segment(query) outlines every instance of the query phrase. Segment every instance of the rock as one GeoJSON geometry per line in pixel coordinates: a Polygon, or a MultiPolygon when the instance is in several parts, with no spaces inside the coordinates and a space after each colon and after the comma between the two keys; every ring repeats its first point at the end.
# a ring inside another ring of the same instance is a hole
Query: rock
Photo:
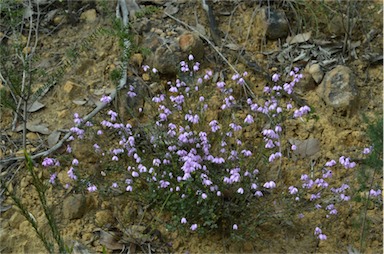
{"type": "Polygon", "coordinates": [[[319,64],[318,65],[317,63],[310,66],[308,71],[311,75],[314,81],[318,84],[321,82],[324,76],[324,73],[321,68],[319,64]]]}
{"type": "Polygon", "coordinates": [[[88,10],[82,13],[80,17],[80,20],[83,20],[88,23],[91,23],[95,21],[97,17],[96,11],[95,9],[92,9],[88,10]]]}
{"type": "Polygon", "coordinates": [[[78,219],[82,218],[87,210],[86,201],[85,197],[80,194],[76,194],[72,196],[68,196],[63,202],[62,212],[64,217],[65,218],[70,220],[74,219],[78,219]]]}
{"type": "Polygon", "coordinates": [[[107,210],[104,210],[96,212],[95,217],[95,222],[96,226],[101,227],[103,227],[108,224],[112,224],[114,221],[114,219],[111,213],[111,211],[107,210]]]}
{"type": "Polygon", "coordinates": [[[265,18],[267,22],[267,24],[266,37],[271,40],[276,40],[280,38],[284,38],[288,36],[289,30],[289,26],[288,21],[284,12],[279,10],[274,10],[266,8],[265,11],[265,18]]]}
{"type": "Polygon", "coordinates": [[[185,58],[187,58],[187,55],[192,54],[197,61],[201,60],[203,58],[204,52],[204,46],[201,40],[197,34],[189,32],[186,32],[181,35],[178,39],[180,48],[181,48],[182,52],[185,52],[186,54],[185,58]]]}
{"type": "Polygon", "coordinates": [[[357,98],[358,92],[355,82],[355,78],[353,73],[348,67],[339,65],[330,71],[325,75],[324,79],[317,89],[317,94],[324,100],[326,104],[333,107],[334,109],[342,111],[348,111],[352,109],[351,107],[354,106],[357,98]]]}
{"type": "Polygon", "coordinates": [[[180,64],[181,60],[187,60],[189,54],[193,54],[195,61],[200,61],[204,54],[204,49],[203,44],[199,37],[193,33],[187,32],[177,37],[164,38],[154,33],[149,33],[146,35],[144,35],[145,40],[143,43],[143,47],[151,49],[152,53],[147,59],[147,64],[151,67],[156,68],[161,74],[170,75],[174,75],[179,72],[180,64]]]}

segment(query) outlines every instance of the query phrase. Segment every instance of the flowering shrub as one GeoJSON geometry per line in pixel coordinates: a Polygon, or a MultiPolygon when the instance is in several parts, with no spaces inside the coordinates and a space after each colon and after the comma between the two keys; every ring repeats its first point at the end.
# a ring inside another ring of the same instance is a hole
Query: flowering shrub
{"type": "MultiPolygon", "coordinates": [[[[101,181],[85,171],[78,170],[82,162],[74,158],[69,164],[67,174],[71,181],[64,183],[66,187],[80,183],[85,184],[89,192],[100,191],[123,190],[135,197],[154,204],[172,213],[172,225],[189,230],[203,233],[217,228],[227,233],[238,234],[245,238],[256,237],[257,226],[273,219],[271,215],[275,210],[273,203],[282,200],[285,205],[284,211],[290,216],[304,217],[306,213],[315,211],[320,218],[330,218],[338,215],[338,206],[350,201],[349,186],[346,182],[340,186],[335,186],[333,169],[346,170],[356,167],[356,163],[342,155],[337,161],[331,160],[315,173],[298,175],[297,181],[288,184],[280,176],[282,158],[287,156],[287,146],[291,150],[296,150],[295,146],[289,146],[284,134],[284,124],[287,119],[303,120],[310,112],[311,108],[307,106],[295,107],[294,101],[283,98],[283,94],[292,95],[295,85],[302,77],[297,68],[290,72],[291,81],[280,86],[280,75],[276,74],[272,76],[273,86],[264,87],[264,95],[259,98],[235,98],[235,91],[246,85],[247,73],[233,75],[230,81],[223,80],[212,82],[212,71],[206,70],[201,74],[199,63],[193,62],[193,56],[189,56],[188,61],[181,61],[181,75],[174,83],[168,82],[168,91],[154,96],[151,100],[151,105],[144,110],[149,120],[143,124],[125,124],[117,122],[118,114],[112,110],[108,111],[109,120],[103,120],[100,124],[84,123],[76,113],[74,119],[75,124],[84,124],[71,129],[73,135],[71,139],[90,139],[95,141],[92,149],[104,167],[115,171],[103,169],[103,180],[101,181]],[[113,134],[119,139],[113,143],[108,141],[113,134]]],[[[45,158],[42,164],[46,167],[51,167],[53,173],[49,181],[54,184],[60,166],[57,159],[45,158]]],[[[314,236],[321,240],[328,239],[322,224],[312,225],[314,229],[314,236]]],[[[127,97],[135,97],[134,87],[130,87],[127,97]]],[[[107,95],[100,100],[105,103],[111,102],[107,95]]],[[[144,66],[143,71],[151,71],[149,66],[144,66]]],[[[72,148],[69,144],[66,152],[71,153],[72,148]]]]}

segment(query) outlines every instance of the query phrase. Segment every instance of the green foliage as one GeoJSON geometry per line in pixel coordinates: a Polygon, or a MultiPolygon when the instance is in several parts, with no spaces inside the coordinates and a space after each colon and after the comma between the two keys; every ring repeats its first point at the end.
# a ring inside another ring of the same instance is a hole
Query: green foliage
{"type": "MultiPolygon", "coordinates": [[[[378,172],[382,170],[383,162],[383,117],[378,117],[377,119],[370,123],[368,122],[367,135],[369,138],[373,147],[373,151],[372,152],[365,161],[364,164],[374,169],[378,172]]],[[[365,122],[369,120],[365,117],[365,122]]]]}
{"type": "Polygon", "coordinates": [[[137,18],[141,18],[145,16],[149,16],[159,11],[160,9],[158,7],[151,5],[147,6],[146,6],[139,11],[135,13],[135,15],[137,18]]]}
{"type": "Polygon", "coordinates": [[[51,238],[57,243],[59,253],[70,253],[62,238],[59,230],[57,222],[54,217],[52,208],[48,205],[47,200],[45,194],[47,187],[44,183],[39,177],[37,173],[32,160],[28,153],[25,150],[24,154],[25,158],[25,165],[28,172],[32,178],[32,183],[38,193],[39,199],[50,228],[51,230],[51,236],[44,233],[36,220],[28,210],[28,208],[23,204],[21,200],[15,192],[10,192],[8,189],[6,184],[2,183],[2,188],[3,186],[7,189],[8,193],[21,213],[31,225],[34,229],[38,236],[41,241],[43,242],[44,246],[49,253],[55,253],[55,245],[51,238]]]}

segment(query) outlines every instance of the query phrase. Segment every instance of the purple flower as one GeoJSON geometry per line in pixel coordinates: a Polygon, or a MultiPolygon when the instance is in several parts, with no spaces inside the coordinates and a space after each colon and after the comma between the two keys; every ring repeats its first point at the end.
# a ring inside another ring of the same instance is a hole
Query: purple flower
{"type": "Polygon", "coordinates": [[[380,194],[381,196],[382,191],[379,189],[375,191],[376,190],[371,189],[369,192],[369,195],[375,197],[379,196],[380,194]]]}
{"type": "Polygon", "coordinates": [[[139,177],[139,175],[136,171],[132,171],[132,177],[139,177]]]}
{"type": "Polygon", "coordinates": [[[242,194],[244,193],[244,189],[243,188],[239,188],[237,191],[237,193],[242,194]]]}
{"type": "Polygon", "coordinates": [[[339,159],[340,164],[342,164],[346,169],[353,168],[357,165],[356,164],[355,162],[351,162],[350,159],[351,158],[345,158],[345,156],[341,156],[339,159]]]}
{"type": "Polygon", "coordinates": [[[137,96],[137,94],[136,93],[132,91],[128,91],[127,94],[128,97],[132,98],[137,96]]]}
{"type": "Polygon", "coordinates": [[[269,160],[269,162],[272,162],[276,159],[280,157],[281,157],[281,153],[280,152],[276,152],[276,153],[270,155],[269,160]]]}
{"type": "Polygon", "coordinates": [[[198,227],[197,224],[194,224],[189,228],[193,231],[195,231],[197,228],[198,227]]]}
{"type": "Polygon", "coordinates": [[[161,163],[161,160],[157,158],[156,158],[154,159],[153,160],[153,165],[158,167],[161,163]]]}
{"type": "Polygon", "coordinates": [[[363,152],[361,153],[366,154],[370,154],[372,151],[373,146],[372,148],[372,146],[368,148],[364,148],[363,152]]]}
{"type": "Polygon", "coordinates": [[[328,161],[325,165],[327,167],[331,167],[335,165],[336,165],[336,161],[334,160],[330,160],[332,161],[328,161]]]}
{"type": "Polygon", "coordinates": [[[159,72],[158,71],[156,68],[152,68],[152,72],[155,73],[159,72]]]}
{"type": "Polygon", "coordinates": [[[43,160],[42,164],[44,167],[53,166],[55,162],[55,160],[51,158],[47,157],[43,160]]]}
{"type": "Polygon", "coordinates": [[[322,233],[322,230],[318,227],[316,227],[314,233],[314,235],[318,235],[322,233]]]}
{"type": "Polygon", "coordinates": [[[327,170],[327,172],[323,174],[323,178],[331,178],[332,176],[332,171],[331,170],[327,170]]]}
{"type": "Polygon", "coordinates": [[[297,146],[296,145],[292,145],[291,148],[291,150],[295,151],[297,148],[297,146]]]}
{"type": "Polygon", "coordinates": [[[250,124],[254,122],[254,120],[252,116],[248,114],[245,119],[244,122],[250,124]]]}
{"type": "Polygon", "coordinates": [[[225,85],[226,85],[224,81],[219,81],[216,83],[217,87],[221,89],[225,87],[225,85]]]}
{"type": "Polygon", "coordinates": [[[186,218],[183,217],[181,220],[181,224],[186,224],[187,222],[186,218]]]}
{"type": "Polygon", "coordinates": [[[242,154],[247,157],[252,156],[252,152],[248,150],[245,150],[245,149],[241,151],[242,154]]]}
{"type": "Polygon", "coordinates": [[[256,191],[254,194],[254,196],[261,197],[263,196],[263,193],[260,191],[256,191]]]}
{"type": "Polygon", "coordinates": [[[95,192],[97,189],[98,188],[94,185],[91,185],[86,189],[90,192],[95,192]]]}
{"type": "Polygon", "coordinates": [[[72,165],[77,166],[79,162],[76,158],[72,160],[72,165]]]}
{"type": "Polygon", "coordinates": [[[342,193],[341,195],[340,193],[340,199],[343,201],[349,201],[350,200],[350,196],[348,196],[342,193]]]}
{"type": "Polygon", "coordinates": [[[67,173],[69,177],[70,178],[74,180],[77,180],[77,176],[75,175],[73,171],[74,169],[75,168],[71,167],[70,168],[67,172],[67,173]]]}
{"type": "Polygon", "coordinates": [[[189,62],[190,61],[193,61],[194,59],[194,57],[191,53],[188,57],[189,62]]]}
{"type": "Polygon", "coordinates": [[[110,187],[114,188],[118,188],[118,184],[116,182],[112,183],[112,186],[110,187]]]}
{"type": "Polygon", "coordinates": [[[312,201],[320,198],[321,196],[321,194],[319,193],[315,194],[312,194],[310,198],[310,201],[312,201]]]}
{"type": "Polygon", "coordinates": [[[109,96],[103,95],[101,99],[99,100],[104,103],[108,103],[111,102],[112,98],[109,96]]]}
{"type": "Polygon", "coordinates": [[[202,199],[206,199],[207,198],[207,194],[203,193],[202,192],[202,196],[201,194],[202,199]]]}
{"type": "Polygon", "coordinates": [[[297,110],[295,110],[294,115],[293,117],[296,118],[301,117],[311,111],[310,107],[306,106],[304,106],[302,107],[297,110]]]}
{"type": "Polygon", "coordinates": [[[238,230],[238,228],[237,224],[233,224],[233,230],[238,230]]]}
{"type": "Polygon", "coordinates": [[[127,193],[128,192],[132,192],[133,189],[131,185],[128,185],[126,188],[127,193]]]}
{"type": "Polygon", "coordinates": [[[280,76],[280,75],[275,73],[275,74],[272,75],[272,80],[273,82],[277,82],[279,80],[280,76]]]}
{"type": "Polygon", "coordinates": [[[212,70],[207,70],[206,73],[203,78],[206,80],[210,79],[211,76],[212,78],[212,70]]]}
{"type": "Polygon", "coordinates": [[[211,128],[212,132],[215,132],[220,129],[220,125],[219,127],[218,122],[217,120],[212,120],[209,124],[209,125],[211,128]]]}
{"type": "Polygon", "coordinates": [[[143,65],[142,67],[145,73],[150,67],[147,65],[143,65]]]}
{"type": "Polygon", "coordinates": [[[274,181],[271,181],[267,182],[262,186],[268,189],[272,189],[276,187],[276,185],[274,181]]]}
{"type": "Polygon", "coordinates": [[[328,237],[324,234],[319,234],[318,236],[319,240],[326,240],[327,238],[328,237]]]}
{"type": "Polygon", "coordinates": [[[290,194],[294,195],[294,194],[298,193],[298,189],[296,187],[292,186],[291,186],[287,189],[289,189],[290,194]]]}
{"type": "Polygon", "coordinates": [[[49,183],[54,184],[55,182],[56,176],[57,178],[57,173],[53,173],[50,177],[49,183]]]}

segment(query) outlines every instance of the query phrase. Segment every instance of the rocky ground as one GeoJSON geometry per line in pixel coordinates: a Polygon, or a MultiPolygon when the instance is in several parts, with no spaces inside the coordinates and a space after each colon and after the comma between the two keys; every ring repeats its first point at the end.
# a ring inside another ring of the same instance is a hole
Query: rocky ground
{"type": "MultiPolygon", "coordinates": [[[[216,73],[222,72],[231,73],[231,68],[211,46],[220,43],[219,50],[232,66],[240,72],[246,71],[250,73],[248,83],[253,93],[260,94],[266,84],[270,84],[272,74],[276,72],[287,74],[292,67],[299,67],[303,70],[304,78],[297,88],[297,101],[303,101],[314,107],[317,117],[299,125],[295,122],[288,123],[285,135],[297,144],[310,138],[317,140],[319,149],[310,154],[306,150],[297,155],[301,160],[283,160],[283,177],[288,180],[303,172],[309,172],[311,163],[322,164],[332,157],[344,155],[361,162],[361,150],[370,145],[365,134],[367,126],[362,119],[363,114],[372,119],[382,116],[383,95],[382,36],[382,3],[378,1],[366,2],[364,7],[354,19],[355,25],[349,44],[345,43],[345,19],[335,2],[327,2],[325,9],[329,12],[316,13],[318,6],[310,1],[291,4],[273,3],[275,11],[272,16],[278,21],[268,23],[265,10],[268,6],[267,1],[215,1],[213,8],[218,30],[219,42],[215,37],[209,17],[198,2],[177,0],[171,1],[153,0],[149,1],[141,0],[135,17],[131,16],[132,41],[137,45],[129,61],[128,76],[138,78],[154,89],[175,77],[178,64],[190,49],[202,63],[202,68],[210,68],[216,73]],[[159,79],[154,84],[140,66],[145,64],[155,67],[160,71],[159,79]],[[300,172],[291,170],[289,168],[300,168],[300,172]]],[[[84,193],[71,190],[58,190],[51,187],[47,192],[48,201],[53,207],[66,243],[81,245],[76,251],[102,252],[104,247],[109,252],[121,250],[124,242],[131,252],[149,252],[147,248],[150,244],[153,252],[184,252],[195,253],[254,252],[261,253],[294,252],[298,253],[315,252],[346,252],[353,253],[360,248],[362,202],[353,202],[341,213],[349,216],[337,218],[341,221],[332,228],[333,237],[319,243],[314,240],[313,230],[302,225],[297,227],[266,225],[259,241],[240,243],[228,241],[217,235],[201,238],[197,235],[168,232],[165,226],[168,214],[158,218],[156,211],[147,211],[144,206],[119,194],[111,198],[92,193],[84,193]],[[146,223],[156,218],[155,224],[159,234],[152,237],[149,245],[145,247],[131,242],[143,241],[145,228],[140,222],[146,212],[146,223]],[[110,234],[117,233],[122,224],[131,233],[111,239],[110,234]]],[[[118,38],[107,33],[100,32],[100,28],[114,30],[109,14],[113,15],[115,2],[88,4],[84,0],[82,8],[78,7],[78,19],[70,20],[60,8],[49,19],[45,16],[47,24],[42,28],[37,53],[40,57],[37,67],[43,68],[53,75],[68,59],[67,51],[71,47],[79,53],[77,61],[64,69],[64,76],[39,100],[44,106],[31,113],[30,130],[27,135],[29,148],[32,153],[48,149],[73,126],[73,114],[86,115],[96,106],[101,95],[111,93],[115,88],[113,72],[121,62],[121,51],[118,38]]],[[[15,207],[4,209],[13,202],[4,194],[0,233],[2,253],[42,253],[46,252],[31,226],[15,207]]],[[[8,179],[9,189],[17,192],[45,232],[49,230],[30,177],[17,162],[1,168],[3,177],[8,179]]],[[[20,132],[11,131],[13,116],[12,111],[1,108],[2,148],[0,152],[1,159],[22,155],[20,132]]],[[[371,205],[368,210],[369,230],[364,238],[365,253],[382,253],[382,202],[381,206],[371,205]]],[[[92,161],[88,152],[83,150],[81,144],[75,145],[77,158],[92,161]]],[[[91,170],[99,173],[99,165],[90,163],[91,170]]],[[[57,178],[62,179],[67,178],[66,169],[57,178]]],[[[103,111],[94,119],[101,119],[107,113],[103,111]]],[[[125,98],[118,96],[119,103],[125,103],[125,98]]],[[[55,154],[64,153],[65,147],[58,150],[55,154]]],[[[380,185],[382,175],[376,179],[380,185]]],[[[120,108],[122,116],[127,113],[120,108]]],[[[41,177],[49,178],[44,172],[41,177]]],[[[43,85],[37,82],[36,87],[43,85]]]]}

